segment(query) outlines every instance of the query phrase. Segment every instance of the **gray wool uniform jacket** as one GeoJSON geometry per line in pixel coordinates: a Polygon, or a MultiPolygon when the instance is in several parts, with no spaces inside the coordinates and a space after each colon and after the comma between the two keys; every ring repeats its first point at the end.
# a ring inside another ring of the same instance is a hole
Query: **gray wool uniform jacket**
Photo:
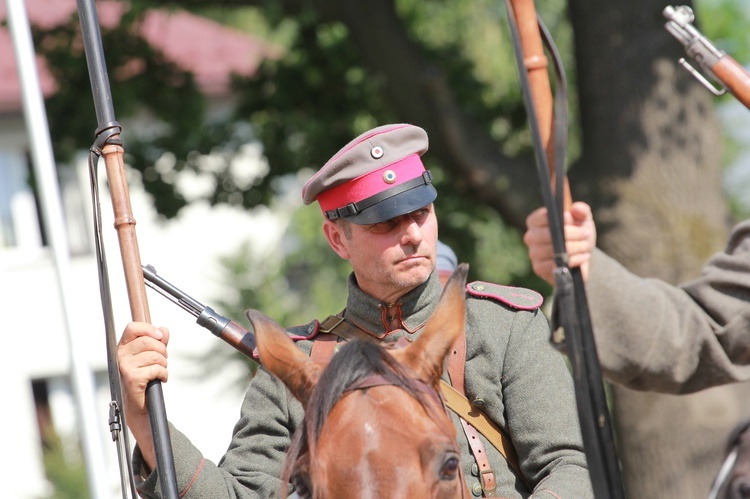
{"type": "Polygon", "coordinates": [[[659,280],[640,278],[600,251],[595,251],[591,261],[587,289],[595,337],[603,372],[609,380],[635,389],[671,393],[689,393],[722,384],[750,380],[750,219],[734,227],[725,250],[714,255],[706,263],[699,278],[678,286],[673,286],[659,280]]]}
{"type": "MultiPolygon", "coordinates": [[[[465,371],[465,390],[469,400],[483,399],[485,413],[507,432],[518,454],[525,480],[533,489],[533,495],[514,474],[501,454],[485,439],[484,444],[490,464],[496,472],[497,490],[500,497],[514,498],[587,499],[593,495],[582,443],[571,376],[561,355],[550,346],[548,322],[538,308],[520,310],[491,297],[473,297],[469,293],[467,301],[467,353],[465,371]]],[[[247,392],[229,449],[217,465],[205,459],[185,436],[170,426],[179,493],[186,498],[261,498],[282,497],[288,492],[279,479],[290,438],[304,416],[301,405],[284,386],[264,369],[260,367],[247,392]]],[[[401,335],[417,334],[435,308],[443,288],[434,272],[431,279],[400,299],[401,329],[386,335],[383,305],[361,291],[352,275],[349,281],[349,294],[345,316],[348,321],[386,341],[394,341],[401,335]]],[[[470,491],[479,480],[472,472],[473,459],[458,420],[454,418],[461,450],[461,460],[470,491]]],[[[512,300],[528,299],[534,292],[484,283],[475,287],[486,293],[504,294],[512,300]]],[[[142,497],[160,497],[157,471],[137,483],[142,497]]],[[[290,333],[308,335],[315,330],[315,322],[305,328],[293,328],[290,333]]],[[[134,461],[136,477],[141,473],[142,459],[136,446],[134,461]]],[[[309,354],[311,341],[299,341],[298,345],[309,354]]]]}

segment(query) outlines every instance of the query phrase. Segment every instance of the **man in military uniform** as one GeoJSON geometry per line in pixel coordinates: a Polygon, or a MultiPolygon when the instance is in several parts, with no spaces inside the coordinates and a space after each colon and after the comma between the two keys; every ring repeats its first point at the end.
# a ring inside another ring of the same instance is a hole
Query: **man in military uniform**
{"type": "MultiPolygon", "coordinates": [[[[676,287],[656,279],[642,278],[631,273],[616,261],[596,248],[596,230],[590,206],[577,201],[565,215],[565,235],[571,266],[580,266],[586,285],[592,322],[603,372],[609,380],[635,389],[671,393],[689,393],[726,383],[750,380],[750,219],[734,227],[724,251],[717,253],[707,261],[699,278],[676,287]]],[[[528,215],[525,238],[533,268],[538,275],[553,284],[553,252],[546,208],[540,208],[528,215]]]]}
{"type": "MultiPolygon", "coordinates": [[[[571,377],[561,356],[549,344],[549,327],[539,308],[542,298],[532,291],[477,282],[467,285],[467,327],[461,372],[451,372],[452,385],[462,389],[468,399],[506,433],[518,461],[509,461],[481,434],[471,440],[480,447],[479,456],[473,455],[460,420],[453,414],[458,431],[463,473],[474,496],[518,498],[535,497],[582,499],[593,497],[578,422],[571,377]]],[[[381,126],[362,134],[343,148],[310,179],[302,191],[306,205],[318,201],[324,215],[323,230],[332,250],[352,264],[346,308],[342,316],[347,328],[374,341],[394,342],[401,337],[417,336],[436,307],[442,290],[436,268],[437,221],[433,204],[437,194],[420,158],[429,145],[425,131],[410,124],[381,126]]],[[[302,407],[280,382],[261,367],[247,392],[229,449],[217,465],[206,460],[184,435],[170,425],[179,490],[186,498],[279,497],[285,486],[279,479],[290,438],[303,417],[302,407]]],[[[158,479],[144,396],[145,386],[150,379],[166,379],[166,347],[169,332],[143,323],[128,324],[117,349],[124,387],[127,421],[138,444],[134,458],[139,490],[143,497],[158,497],[158,479]]],[[[302,350],[315,354],[322,328],[316,320],[306,326],[290,329],[290,335],[307,338],[297,343],[302,350]]]]}

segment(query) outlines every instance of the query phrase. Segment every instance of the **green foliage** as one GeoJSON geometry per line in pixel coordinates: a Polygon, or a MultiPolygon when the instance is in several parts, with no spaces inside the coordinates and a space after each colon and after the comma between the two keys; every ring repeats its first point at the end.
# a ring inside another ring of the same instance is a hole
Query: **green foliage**
{"type": "MultiPolygon", "coordinates": [[[[745,0],[698,0],[695,5],[696,25],[717,47],[746,67],[750,64],[750,40],[746,35],[746,27],[750,22],[750,4],[745,0]]],[[[746,135],[743,131],[747,128],[747,120],[743,119],[747,111],[730,93],[719,98],[720,105],[719,109],[726,132],[723,137],[723,152],[722,161],[727,167],[726,179],[728,204],[734,219],[741,220],[750,217],[750,201],[747,195],[749,184],[747,175],[741,174],[749,168],[746,164],[738,163],[743,155],[747,156],[746,135]]]]}
{"type": "MultiPolygon", "coordinates": [[[[191,75],[170,63],[139,35],[138,25],[153,2],[135,0],[121,22],[110,29],[102,27],[102,42],[107,62],[116,117],[122,123],[150,123],[123,129],[127,163],[138,172],[160,215],[173,218],[187,202],[176,181],[182,171],[214,176],[216,189],[206,197],[211,204],[229,203],[246,207],[271,206],[279,192],[279,181],[306,168],[317,170],[332,154],[353,137],[375,125],[405,120],[389,101],[383,76],[365,65],[344,24],[325,18],[314,3],[303,2],[291,11],[284,3],[266,2],[263,9],[191,1],[197,11],[239,29],[250,29],[285,48],[282,58],[265,60],[252,80],[236,77],[233,84],[238,100],[234,114],[211,119],[206,113],[206,103],[191,75]],[[242,146],[255,139],[261,142],[270,168],[247,183],[238,178],[230,165],[242,146]],[[210,168],[204,162],[209,153],[213,161],[210,168]]],[[[444,74],[461,106],[494,136],[506,153],[528,154],[530,142],[502,5],[488,0],[461,0],[456,2],[401,0],[396,4],[406,30],[433,64],[444,74]]],[[[299,324],[343,308],[348,265],[333,254],[322,237],[317,209],[305,208],[295,214],[280,248],[272,254],[259,255],[251,241],[239,255],[225,261],[227,286],[238,290],[238,297],[219,304],[237,318],[245,307],[259,308],[284,325],[299,324]]],[[[498,215],[476,201],[464,178],[431,154],[424,156],[440,193],[436,205],[441,218],[440,237],[454,248],[461,261],[470,262],[473,278],[513,284],[541,284],[531,276],[522,244],[515,230],[504,227],[498,215]]],[[[55,154],[62,162],[93,141],[96,122],[76,15],[69,22],[50,30],[34,30],[35,44],[46,58],[60,87],[47,104],[55,154]]],[[[564,2],[559,0],[540,6],[555,35],[565,39],[564,2]]]]}
{"type": "Polygon", "coordinates": [[[80,455],[76,458],[68,457],[63,451],[63,445],[58,436],[52,434],[47,436],[45,440],[44,465],[47,477],[54,489],[52,493],[43,499],[85,499],[90,497],[86,476],[86,471],[80,455]]]}
{"type": "Polygon", "coordinates": [[[750,62],[750,41],[746,35],[748,22],[750,21],[750,7],[746,0],[698,0],[695,5],[696,25],[720,50],[724,50],[736,60],[743,64],[750,62]]]}
{"type": "MultiPolygon", "coordinates": [[[[404,121],[386,98],[385,83],[379,75],[363,65],[344,25],[322,19],[316,10],[303,8],[292,16],[280,17],[275,21],[295,22],[295,36],[282,59],[265,61],[256,79],[238,86],[244,97],[238,116],[250,122],[264,145],[273,176],[293,172],[304,166],[317,169],[341,146],[363,131],[377,124],[404,121]]],[[[405,26],[430,60],[446,77],[461,106],[494,135],[507,153],[529,154],[531,146],[526,124],[526,114],[520,98],[511,50],[505,32],[504,8],[486,1],[434,2],[403,1],[397,4],[405,26]]],[[[424,158],[427,167],[433,172],[440,195],[436,204],[440,213],[460,213],[466,215],[456,219],[487,221],[486,210],[477,203],[464,178],[429,152],[424,158]]],[[[488,269],[506,265],[486,250],[481,258],[478,242],[485,235],[462,224],[441,222],[441,234],[464,260],[470,262],[477,275],[485,276],[488,269]]],[[[515,281],[529,281],[530,269],[511,263],[518,271],[507,273],[515,281]]],[[[556,1],[550,8],[554,19],[553,27],[560,26],[564,4],[556,1]]],[[[511,251],[508,255],[519,255],[520,251],[511,251]]]]}
{"type": "MultiPolygon", "coordinates": [[[[152,47],[140,36],[137,28],[145,9],[135,2],[119,24],[110,29],[102,28],[101,33],[111,90],[111,102],[116,120],[122,124],[130,118],[148,116],[152,122],[149,127],[132,130],[124,129],[122,133],[129,165],[144,174],[144,185],[153,198],[158,212],[172,218],[187,202],[174,187],[168,175],[155,175],[152,166],[165,152],[170,151],[178,158],[173,170],[180,171],[186,168],[199,169],[189,161],[193,152],[206,153],[223,142],[231,145],[232,127],[225,123],[210,123],[204,116],[204,99],[194,83],[192,74],[177,67],[152,47]]],[[[35,47],[46,59],[58,85],[58,90],[46,103],[54,152],[60,162],[69,161],[76,152],[94,143],[97,121],[77,16],[73,16],[70,21],[49,30],[33,29],[35,47]]]]}
{"type": "MultiPolygon", "coordinates": [[[[268,4],[262,9],[192,2],[200,11],[237,28],[249,26],[286,48],[282,58],[265,60],[253,80],[237,78],[233,85],[240,101],[233,116],[209,120],[205,112],[205,103],[190,75],[171,65],[139,36],[137,26],[152,3],[136,0],[120,24],[102,31],[103,45],[110,70],[112,97],[118,119],[123,123],[132,117],[151,116],[157,124],[123,131],[128,164],[142,174],[142,181],[160,214],[172,218],[187,202],[174,180],[184,170],[214,175],[216,190],[207,197],[211,204],[230,203],[249,208],[272,204],[276,179],[305,168],[317,169],[340,147],[362,131],[379,124],[404,120],[387,98],[384,78],[372,69],[364,66],[345,25],[322,17],[314,3],[301,3],[296,10],[287,10],[283,4],[268,4]],[[238,180],[229,166],[242,145],[250,140],[260,140],[271,169],[247,185],[238,180]],[[210,152],[219,162],[209,171],[200,161],[210,152]]],[[[531,147],[505,26],[505,9],[497,2],[466,0],[451,2],[401,0],[397,5],[405,27],[434,65],[444,73],[462,107],[487,129],[509,154],[527,154],[531,147]]],[[[42,49],[62,86],[48,104],[56,156],[63,159],[90,142],[95,125],[90,93],[80,91],[89,87],[87,70],[75,19],[68,24],[36,35],[36,45],[42,49]]],[[[437,180],[439,210],[464,213],[467,220],[486,220],[462,177],[429,153],[426,159],[437,180]]],[[[485,272],[476,250],[479,233],[450,223],[442,228],[446,238],[480,276],[485,272]]],[[[554,31],[563,33],[564,2],[557,1],[543,7],[554,31]]]]}
{"type": "MultiPolygon", "coordinates": [[[[448,76],[452,89],[464,107],[484,123],[491,134],[509,155],[528,153],[531,149],[531,140],[526,123],[527,117],[522,102],[508,26],[507,13],[503,2],[488,0],[462,0],[451,2],[411,0],[402,0],[397,3],[404,22],[414,37],[431,56],[432,61],[448,76]]],[[[553,33],[554,40],[564,54],[571,54],[572,33],[565,17],[565,2],[556,0],[538,4],[539,12],[553,33]]]]}

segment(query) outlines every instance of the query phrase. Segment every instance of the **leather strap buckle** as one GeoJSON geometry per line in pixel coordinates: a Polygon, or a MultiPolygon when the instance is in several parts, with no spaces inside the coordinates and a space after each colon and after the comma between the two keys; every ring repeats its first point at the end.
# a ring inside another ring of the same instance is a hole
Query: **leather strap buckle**
{"type": "Polygon", "coordinates": [[[344,318],[336,315],[331,315],[322,322],[319,327],[319,332],[324,333],[329,333],[338,327],[344,320],[344,318]]]}
{"type": "Polygon", "coordinates": [[[480,470],[480,480],[483,492],[485,493],[485,497],[492,497],[492,495],[496,490],[496,482],[494,470],[491,467],[490,469],[480,470]]]}

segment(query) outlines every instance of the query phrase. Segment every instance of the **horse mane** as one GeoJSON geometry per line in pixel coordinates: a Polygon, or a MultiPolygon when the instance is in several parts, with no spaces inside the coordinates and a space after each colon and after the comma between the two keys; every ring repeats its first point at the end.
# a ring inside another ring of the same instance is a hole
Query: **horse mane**
{"type": "Polygon", "coordinates": [[[315,458],[315,451],[320,432],[327,416],[334,406],[354,383],[371,375],[382,375],[390,384],[401,388],[418,401],[428,414],[436,409],[427,402],[424,391],[412,371],[398,363],[381,345],[358,340],[352,340],[343,345],[333,357],[313,389],[306,405],[304,420],[293,436],[286,458],[282,475],[282,483],[292,483],[301,497],[309,496],[309,465],[315,458]]]}

